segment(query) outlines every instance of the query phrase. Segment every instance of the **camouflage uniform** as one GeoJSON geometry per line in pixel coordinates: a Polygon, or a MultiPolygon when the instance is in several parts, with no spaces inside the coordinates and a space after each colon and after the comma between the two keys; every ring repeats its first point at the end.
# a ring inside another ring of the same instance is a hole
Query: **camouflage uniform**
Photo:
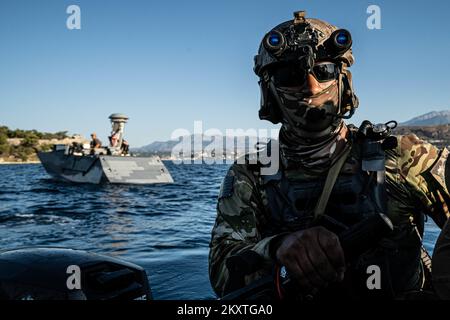
{"type": "Polygon", "coordinates": [[[348,266],[344,282],[350,296],[358,297],[361,289],[367,294],[367,287],[363,278],[367,276],[365,267],[374,264],[381,268],[382,296],[394,298],[406,292],[422,288],[421,245],[425,216],[430,216],[441,228],[447,219],[448,211],[446,204],[450,197],[446,183],[446,177],[448,150],[440,150],[412,135],[396,137],[396,146],[384,153],[386,181],[382,186],[373,176],[381,171],[364,171],[361,169],[380,170],[383,166],[383,156],[376,169],[366,165],[370,148],[348,131],[341,118],[350,118],[358,106],[358,99],[353,89],[350,68],[353,61],[351,33],[321,20],[306,18],[304,11],[294,12],[294,19],[280,24],[265,35],[255,58],[254,70],[259,79],[261,94],[259,119],[282,124],[279,137],[281,170],[274,176],[261,176],[261,166],[250,164],[233,164],[222,184],[217,207],[217,216],[210,245],[209,268],[211,284],[219,296],[234,289],[226,262],[229,257],[242,257],[248,253],[262,261],[256,271],[247,272],[238,286],[243,286],[270,272],[275,262],[274,255],[281,236],[294,231],[310,228],[315,206],[323,188],[327,171],[343,155],[347,156],[326,206],[324,214],[348,226],[354,225],[374,213],[383,212],[393,221],[394,231],[348,266]],[[377,195],[387,195],[387,201],[381,201],[377,195]],[[351,146],[351,152],[347,153],[347,146],[351,146]]]}
{"type": "MultiPolygon", "coordinates": [[[[439,227],[443,226],[449,215],[446,203],[450,197],[446,182],[448,149],[440,150],[412,134],[404,136],[397,136],[397,148],[387,151],[385,163],[386,170],[387,208],[386,214],[393,222],[395,228],[385,247],[381,248],[382,255],[389,255],[391,286],[396,297],[406,291],[420,288],[420,239],[417,235],[415,225],[422,234],[424,215],[431,217],[439,227]]],[[[230,276],[225,263],[227,258],[250,249],[264,258],[264,264],[260,270],[245,277],[245,283],[248,284],[264,275],[271,272],[271,267],[275,262],[273,245],[282,233],[267,232],[272,226],[271,214],[266,191],[261,178],[254,166],[249,164],[234,164],[230,169],[222,185],[217,206],[217,217],[212,233],[209,258],[209,271],[212,287],[219,296],[223,295],[230,276]]],[[[281,168],[289,179],[301,184],[316,179],[318,177],[307,173],[300,168],[287,170],[281,168]]],[[[341,171],[340,176],[347,170],[351,175],[352,166],[359,161],[357,148],[352,146],[352,151],[341,171]]]]}

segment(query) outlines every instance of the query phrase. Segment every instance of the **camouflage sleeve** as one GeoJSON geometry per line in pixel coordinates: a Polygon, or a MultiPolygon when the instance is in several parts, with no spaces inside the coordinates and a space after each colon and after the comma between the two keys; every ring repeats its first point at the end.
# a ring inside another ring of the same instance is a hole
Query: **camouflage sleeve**
{"type": "Polygon", "coordinates": [[[268,273],[273,262],[270,250],[270,243],[275,240],[276,236],[263,238],[261,236],[261,228],[263,217],[263,206],[255,185],[254,178],[244,165],[238,165],[234,164],[230,169],[222,184],[217,206],[217,215],[211,238],[209,258],[209,269],[210,281],[213,288],[218,296],[223,296],[229,277],[229,273],[225,263],[229,257],[251,249],[262,257],[264,262],[261,270],[251,275],[245,277],[245,283],[246,285],[255,280],[268,273]]]}
{"type": "Polygon", "coordinates": [[[388,190],[396,194],[406,193],[408,200],[403,202],[401,205],[410,206],[415,210],[419,209],[433,219],[439,227],[443,226],[449,216],[447,204],[450,200],[449,190],[446,183],[446,168],[448,171],[447,160],[449,153],[446,147],[440,150],[431,144],[419,139],[415,134],[397,136],[398,144],[395,150],[388,152],[387,166],[388,190]],[[399,186],[403,186],[403,190],[395,190],[399,186]],[[416,203],[420,208],[415,207],[416,203]]]}

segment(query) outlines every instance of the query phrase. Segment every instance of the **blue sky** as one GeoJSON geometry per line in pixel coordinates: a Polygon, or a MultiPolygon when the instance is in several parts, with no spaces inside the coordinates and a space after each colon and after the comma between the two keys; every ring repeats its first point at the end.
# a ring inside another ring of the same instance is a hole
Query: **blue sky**
{"type": "Polygon", "coordinates": [[[85,135],[95,130],[105,143],[110,128],[107,117],[114,112],[126,113],[130,118],[126,135],[132,146],[140,146],[156,140],[168,140],[174,129],[183,128],[193,131],[194,120],[202,120],[204,128],[217,128],[223,131],[227,128],[272,128],[271,124],[258,120],[259,96],[257,77],[252,73],[253,57],[264,34],[280,22],[291,19],[293,11],[305,9],[309,17],[321,18],[352,32],[356,62],[352,69],[355,89],[360,99],[360,107],[352,120],[356,125],[366,118],[378,122],[393,119],[401,121],[434,110],[450,109],[450,36],[449,1],[395,1],[255,0],[170,0],[166,1],[36,0],[0,0],[0,123],[12,128],[33,129],[50,132],[64,130],[85,135]],[[67,30],[66,25],[66,9],[71,3],[81,7],[81,30],[67,30]],[[368,30],[366,9],[371,3],[381,7],[382,30],[368,30]]]}

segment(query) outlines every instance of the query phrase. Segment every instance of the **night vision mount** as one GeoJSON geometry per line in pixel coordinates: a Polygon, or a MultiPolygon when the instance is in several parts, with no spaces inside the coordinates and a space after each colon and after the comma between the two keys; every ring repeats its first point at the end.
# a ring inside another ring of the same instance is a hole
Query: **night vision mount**
{"type": "Polygon", "coordinates": [[[280,60],[285,60],[289,61],[298,59],[306,56],[313,63],[314,60],[323,60],[327,58],[333,60],[348,50],[352,44],[352,38],[350,32],[345,29],[341,29],[335,30],[325,42],[319,45],[320,39],[325,36],[323,32],[315,28],[305,17],[305,11],[298,11],[294,13],[294,21],[289,21],[289,25],[284,28],[284,24],[267,33],[263,40],[263,45],[268,52],[280,60]]]}

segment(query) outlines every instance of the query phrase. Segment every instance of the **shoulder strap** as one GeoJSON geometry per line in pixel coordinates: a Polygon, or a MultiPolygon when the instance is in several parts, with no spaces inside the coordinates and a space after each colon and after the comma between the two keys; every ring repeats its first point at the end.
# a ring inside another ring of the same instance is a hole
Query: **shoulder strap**
{"type": "Polygon", "coordinates": [[[338,176],[349,154],[351,149],[351,145],[346,149],[341,156],[329,170],[326,179],[325,184],[319,199],[314,210],[315,219],[317,219],[324,214],[329,198],[338,176]]]}

